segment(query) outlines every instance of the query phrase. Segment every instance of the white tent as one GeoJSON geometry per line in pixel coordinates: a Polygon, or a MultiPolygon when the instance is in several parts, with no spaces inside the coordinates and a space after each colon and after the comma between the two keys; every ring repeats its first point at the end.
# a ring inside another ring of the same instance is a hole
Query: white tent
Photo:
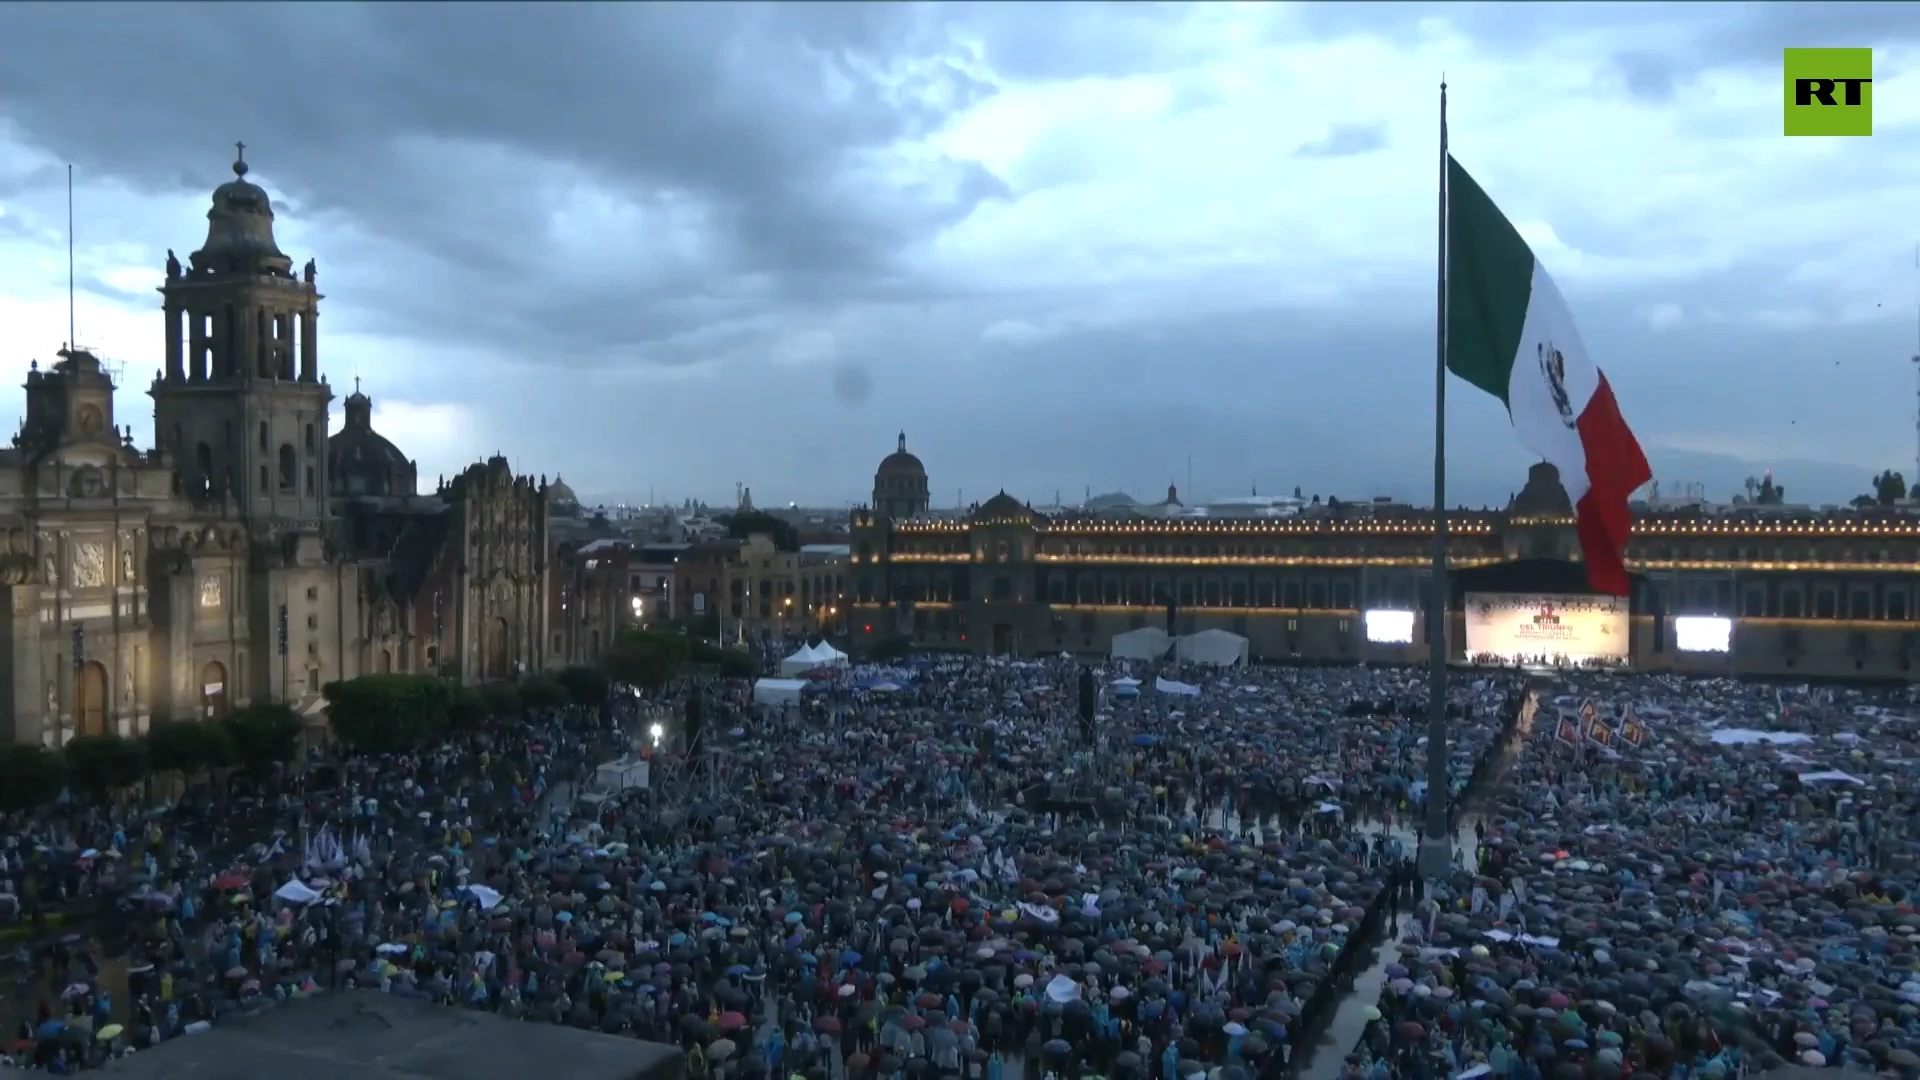
{"type": "Polygon", "coordinates": [[[791,677],[822,667],[844,665],[848,656],[822,641],[817,647],[804,645],[795,652],[781,661],[780,668],[782,676],[791,677]]]}
{"type": "Polygon", "coordinates": [[[1172,641],[1168,634],[1161,628],[1149,626],[1131,630],[1114,636],[1111,645],[1111,656],[1117,659],[1140,660],[1155,660],[1165,655],[1172,641]]]}
{"type": "Polygon", "coordinates": [[[1210,629],[1179,637],[1175,643],[1177,657],[1180,662],[1202,664],[1223,667],[1246,663],[1249,652],[1249,642],[1246,637],[1219,629],[1210,629]]]}
{"type": "Polygon", "coordinates": [[[806,680],[763,678],[754,683],[753,696],[754,704],[781,704],[799,701],[807,684],[806,680]]]}
{"type": "Polygon", "coordinates": [[[1161,694],[1177,696],[1196,696],[1200,695],[1200,689],[1197,685],[1189,684],[1173,680],[1157,677],[1155,681],[1155,690],[1161,694]]]}

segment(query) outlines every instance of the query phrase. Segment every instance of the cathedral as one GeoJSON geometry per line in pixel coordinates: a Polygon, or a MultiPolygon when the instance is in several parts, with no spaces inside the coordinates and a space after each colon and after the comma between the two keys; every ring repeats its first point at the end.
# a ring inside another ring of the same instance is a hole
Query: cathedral
{"type": "Polygon", "coordinates": [[[142,450],[116,421],[113,379],[97,357],[70,344],[46,371],[36,361],[27,374],[25,416],[10,449],[0,451],[0,604],[1,730],[13,741],[59,746],[78,734],[141,734],[155,721],[216,717],[249,702],[278,702],[318,715],[325,683],[372,672],[439,672],[470,684],[539,669],[552,659],[543,647],[555,601],[548,588],[548,487],[495,456],[421,494],[414,463],[372,428],[372,402],[357,389],[345,399],[342,430],[329,432],[332,390],[319,365],[317,265],[310,258],[299,271],[276,244],[272,204],[241,159],[212,196],[206,239],[184,264],[169,251],[163,285],[164,362],[151,387],[155,448],[142,450]]]}

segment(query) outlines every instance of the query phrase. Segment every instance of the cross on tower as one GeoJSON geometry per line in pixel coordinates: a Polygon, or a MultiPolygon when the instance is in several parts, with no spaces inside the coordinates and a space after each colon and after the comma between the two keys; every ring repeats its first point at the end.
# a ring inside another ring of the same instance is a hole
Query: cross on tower
{"type": "Polygon", "coordinates": [[[244,156],[245,146],[244,142],[236,142],[237,161],[244,163],[244,156]]]}

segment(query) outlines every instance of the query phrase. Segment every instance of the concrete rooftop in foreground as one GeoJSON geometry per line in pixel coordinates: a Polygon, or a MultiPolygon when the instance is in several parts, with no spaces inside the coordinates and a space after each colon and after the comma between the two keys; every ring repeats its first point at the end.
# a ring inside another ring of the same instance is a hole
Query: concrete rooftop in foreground
{"type": "Polygon", "coordinates": [[[227,1020],[206,1034],[177,1038],[109,1065],[103,1074],[116,1078],[167,1080],[335,1080],[348,1075],[360,1080],[526,1080],[683,1080],[685,1056],[675,1047],[549,1024],[507,1020],[492,1014],[461,1010],[370,991],[343,991],[285,1003],[251,1017],[227,1020]]]}

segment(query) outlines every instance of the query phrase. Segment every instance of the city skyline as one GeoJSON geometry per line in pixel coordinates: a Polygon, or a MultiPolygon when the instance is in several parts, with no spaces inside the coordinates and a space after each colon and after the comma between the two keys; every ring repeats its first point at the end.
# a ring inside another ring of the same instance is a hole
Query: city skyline
{"type": "MultiPolygon", "coordinates": [[[[0,128],[1,413],[18,414],[28,360],[49,361],[67,334],[66,169],[74,164],[79,341],[126,368],[123,390],[142,391],[161,358],[157,287],[166,253],[198,234],[205,196],[244,139],[290,255],[316,258],[327,301],[327,372],[364,378],[377,427],[435,476],[497,451],[558,472],[584,496],[688,492],[721,506],[737,480],[781,504],[862,502],[875,465],[902,427],[927,465],[938,506],[962,491],[1044,500],[1117,489],[1153,499],[1194,460],[1193,498],[1291,489],[1425,502],[1431,386],[1433,92],[1443,69],[1454,88],[1454,145],[1554,270],[1665,486],[1697,482],[1721,498],[1766,468],[1810,502],[1845,502],[1882,468],[1914,472],[1915,236],[1884,228],[1917,212],[1915,32],[1887,5],[1711,7],[1511,6],[1047,7],[1014,19],[978,6],[486,9],[118,8],[112,34],[58,6],[6,9],[8,124],[0,128]],[[1815,38],[1876,47],[1876,135],[1871,139],[1783,139],[1778,131],[1779,47],[1815,38]],[[175,78],[240,63],[234,81],[175,78]],[[483,71],[461,59],[477,50],[503,58],[483,71]],[[328,43],[324,50],[256,47],[285,40],[328,43]]],[[[1528,464],[1494,405],[1454,395],[1450,502],[1494,505],[1519,487],[1528,464]]],[[[151,417],[125,408],[145,446],[151,417]]]]}

